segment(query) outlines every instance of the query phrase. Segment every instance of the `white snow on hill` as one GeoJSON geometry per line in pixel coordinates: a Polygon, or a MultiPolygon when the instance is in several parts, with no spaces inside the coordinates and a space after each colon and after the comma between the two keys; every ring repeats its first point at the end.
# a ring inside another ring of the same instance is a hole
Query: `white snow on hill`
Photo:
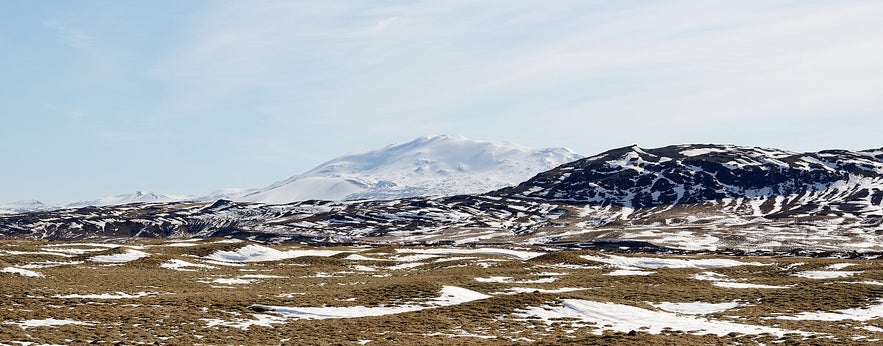
{"type": "Polygon", "coordinates": [[[381,149],[360,153],[346,155],[327,162],[307,172],[276,183],[255,192],[237,196],[232,199],[252,202],[279,203],[313,199],[330,200],[377,199],[390,199],[432,195],[450,195],[485,192],[517,184],[539,173],[582,157],[566,148],[534,149],[511,143],[475,140],[453,135],[420,137],[406,144],[391,145],[381,149]]]}

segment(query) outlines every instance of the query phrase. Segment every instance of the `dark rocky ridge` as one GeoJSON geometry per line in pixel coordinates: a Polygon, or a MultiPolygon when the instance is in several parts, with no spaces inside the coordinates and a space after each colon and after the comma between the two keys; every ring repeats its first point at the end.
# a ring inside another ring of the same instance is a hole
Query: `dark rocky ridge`
{"type": "Polygon", "coordinates": [[[572,162],[543,173],[515,187],[496,191],[492,195],[581,204],[622,206],[639,209],[663,205],[694,204],[717,200],[743,198],[767,198],[788,195],[791,209],[798,207],[797,203],[812,204],[836,204],[841,209],[866,210],[868,206],[880,206],[883,201],[883,150],[858,151],[830,150],[813,153],[796,153],[773,149],[714,145],[682,145],[651,149],[643,149],[633,146],[612,150],[599,155],[572,162]]]}

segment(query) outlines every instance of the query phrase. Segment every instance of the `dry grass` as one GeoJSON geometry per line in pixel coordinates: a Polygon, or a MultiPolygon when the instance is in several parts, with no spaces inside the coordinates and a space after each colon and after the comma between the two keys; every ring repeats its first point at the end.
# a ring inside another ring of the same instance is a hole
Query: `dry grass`
{"type": "Polygon", "coordinates": [[[347,260],[349,253],[328,257],[302,257],[279,261],[247,263],[239,267],[205,263],[202,258],[217,251],[238,249],[248,243],[228,244],[207,240],[188,247],[169,247],[160,242],[132,244],[104,249],[82,244],[64,249],[97,250],[81,254],[47,252],[47,242],[0,242],[0,267],[19,267],[50,262],[72,263],[31,269],[46,277],[28,277],[12,273],[0,273],[0,341],[58,344],[111,343],[132,344],[289,344],[346,345],[372,339],[371,345],[398,344],[435,344],[504,345],[531,343],[543,345],[575,344],[584,345],[686,345],[779,343],[784,344],[875,344],[883,335],[863,328],[870,326],[883,327],[883,319],[861,322],[788,321],[768,318],[777,314],[865,307],[883,299],[883,286],[850,282],[883,280],[883,266],[877,261],[789,258],[746,258],[766,265],[710,269],[650,269],[656,273],[646,276],[607,276],[614,268],[578,257],[589,252],[558,252],[523,261],[494,255],[467,255],[473,259],[444,260],[447,256],[422,260],[420,266],[393,270],[396,248],[341,248],[383,261],[347,260]],[[597,336],[595,326],[574,327],[565,321],[550,325],[542,321],[504,318],[520,309],[552,303],[568,298],[620,303],[655,310],[648,302],[743,302],[746,306],[710,315],[719,319],[820,333],[808,338],[793,336],[779,340],[769,335],[694,335],[674,330],[655,335],[640,331],[616,333],[607,331],[597,336]],[[221,326],[208,327],[208,320],[252,321],[262,314],[274,315],[254,306],[333,307],[365,306],[372,307],[416,304],[436,297],[443,286],[456,286],[488,294],[491,298],[457,305],[392,315],[345,319],[309,320],[286,319],[269,326],[253,325],[247,329],[221,326]],[[843,270],[862,272],[854,277],[819,280],[789,275],[801,270],[824,270],[830,264],[847,262],[857,264],[843,270]],[[738,289],[717,287],[710,281],[695,280],[693,276],[708,270],[726,276],[729,281],[793,287],[788,289],[738,289]],[[112,264],[89,261],[92,256],[124,253],[132,245],[151,256],[126,263],[112,264]],[[68,319],[91,324],[23,328],[14,323],[47,318],[68,319]],[[126,299],[62,298],[68,295],[111,294],[145,292],[147,296],[126,299]],[[574,292],[502,294],[515,286],[535,289],[586,288],[574,292]],[[160,267],[172,259],[213,266],[209,268],[190,267],[188,272],[160,267]],[[504,282],[479,282],[476,278],[505,277],[504,282]],[[231,284],[223,279],[253,280],[249,283],[231,284]]]}

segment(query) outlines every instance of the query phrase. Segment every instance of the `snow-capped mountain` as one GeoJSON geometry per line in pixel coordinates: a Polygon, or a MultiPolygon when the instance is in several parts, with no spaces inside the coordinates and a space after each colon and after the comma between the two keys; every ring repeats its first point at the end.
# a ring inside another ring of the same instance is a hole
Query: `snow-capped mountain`
{"type": "Polygon", "coordinates": [[[188,196],[165,195],[146,191],[136,191],[131,193],[121,195],[105,197],[93,200],[76,202],[64,205],[60,208],[73,208],[89,206],[99,206],[118,205],[134,203],[151,203],[174,202],[192,199],[192,197],[188,196]]]}
{"type": "Polygon", "coordinates": [[[384,148],[367,152],[345,155],[322,164],[307,172],[276,183],[255,192],[231,196],[233,200],[269,203],[285,203],[312,199],[323,200],[389,199],[419,196],[467,194],[485,192],[516,184],[538,173],[582,157],[565,148],[534,149],[511,143],[468,139],[461,136],[442,135],[418,138],[408,143],[388,146],[384,148]]]}

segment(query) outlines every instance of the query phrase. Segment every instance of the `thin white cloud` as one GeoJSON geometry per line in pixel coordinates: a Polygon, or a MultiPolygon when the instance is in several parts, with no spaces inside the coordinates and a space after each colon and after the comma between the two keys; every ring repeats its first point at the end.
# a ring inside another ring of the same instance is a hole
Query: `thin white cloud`
{"type": "Polygon", "coordinates": [[[396,16],[393,16],[379,21],[371,27],[372,32],[373,31],[382,31],[395,24],[400,18],[396,16]]]}
{"type": "Polygon", "coordinates": [[[883,87],[883,37],[875,33],[882,31],[883,3],[864,1],[825,2],[725,1],[614,2],[558,1],[544,4],[533,1],[428,1],[379,6],[355,2],[315,2],[263,1],[254,3],[226,2],[199,18],[189,42],[155,69],[155,75],[173,87],[178,97],[169,108],[182,114],[219,111],[241,99],[247,115],[267,117],[280,127],[325,129],[336,123],[381,133],[420,127],[435,132],[466,132],[475,127],[497,128],[501,132],[538,119],[582,125],[559,129],[561,136],[576,136],[579,127],[600,126],[614,128],[666,119],[663,123],[640,130],[647,135],[668,127],[698,126],[721,131],[720,125],[768,119],[830,119],[838,114],[872,114],[883,110],[877,91],[883,87]]]}
{"type": "Polygon", "coordinates": [[[97,41],[96,37],[86,32],[82,29],[75,27],[56,21],[44,21],[43,25],[54,30],[57,34],[62,43],[81,52],[92,53],[96,52],[97,48],[97,41]]]}

